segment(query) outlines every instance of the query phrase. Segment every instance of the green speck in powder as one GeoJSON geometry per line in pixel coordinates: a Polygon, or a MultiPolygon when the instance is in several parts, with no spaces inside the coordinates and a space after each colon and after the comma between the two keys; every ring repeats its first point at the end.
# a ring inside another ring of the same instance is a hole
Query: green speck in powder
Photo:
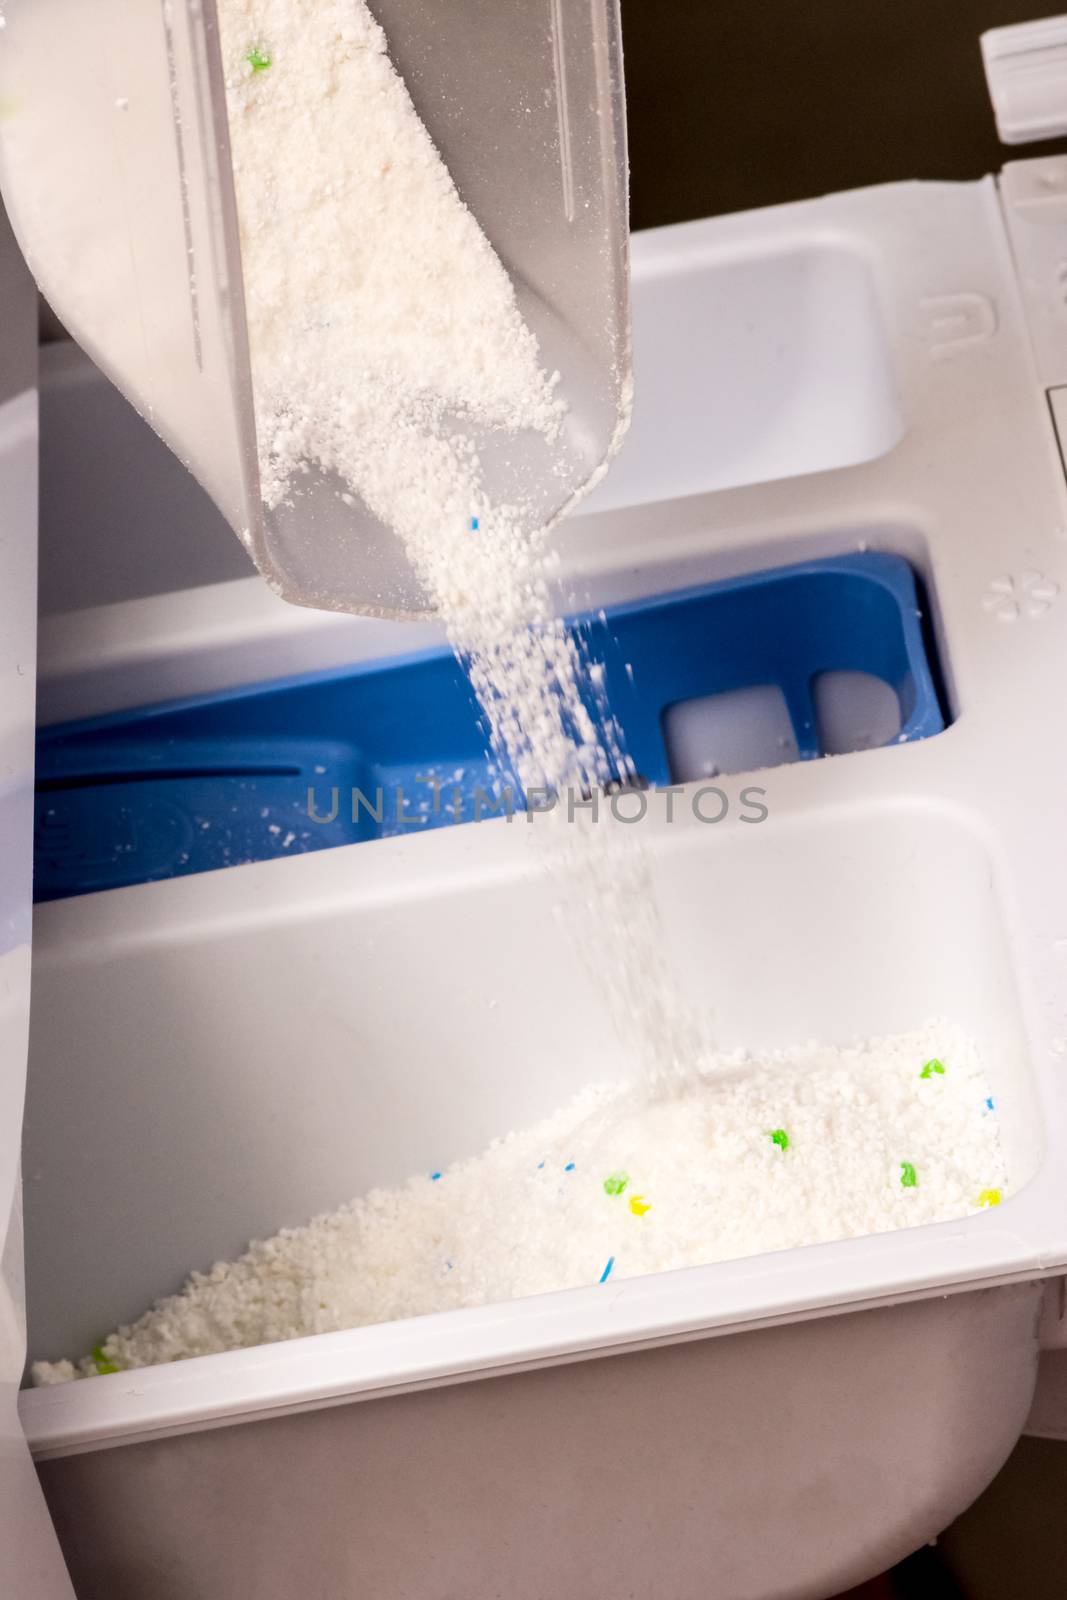
{"type": "Polygon", "coordinates": [[[612,1196],[621,1195],[625,1190],[629,1181],[628,1173],[617,1171],[608,1176],[604,1181],[603,1186],[605,1193],[612,1196]]]}
{"type": "Polygon", "coordinates": [[[245,59],[252,67],[253,74],[269,69],[272,64],[272,56],[259,44],[251,46],[246,54],[245,59]]]}
{"type": "Polygon", "coordinates": [[[98,1375],[106,1375],[120,1372],[120,1367],[108,1359],[105,1354],[103,1344],[99,1344],[91,1350],[91,1356],[97,1370],[98,1375]]]}
{"type": "Polygon", "coordinates": [[[790,1139],[788,1133],[782,1127],[771,1131],[768,1135],[774,1145],[784,1152],[788,1150],[790,1143],[790,1139]]]}
{"type": "Polygon", "coordinates": [[[920,1073],[920,1079],[929,1080],[935,1075],[945,1075],[945,1068],[943,1063],[937,1058],[933,1058],[924,1064],[920,1073]]]}
{"type": "Polygon", "coordinates": [[[918,1186],[918,1181],[915,1166],[911,1163],[906,1161],[901,1163],[901,1186],[907,1188],[914,1188],[918,1186]]]}

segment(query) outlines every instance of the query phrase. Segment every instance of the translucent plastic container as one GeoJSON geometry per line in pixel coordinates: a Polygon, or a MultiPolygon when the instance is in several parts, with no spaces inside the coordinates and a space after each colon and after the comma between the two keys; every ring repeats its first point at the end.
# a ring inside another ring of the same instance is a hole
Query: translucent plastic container
{"type": "MultiPolygon", "coordinates": [[[[87,7],[74,0],[9,0],[0,63],[0,186],[23,251],[46,297],[72,333],[204,485],[276,591],[299,604],[388,615],[419,614],[430,609],[395,538],[363,505],[343,503],[324,474],[305,481],[298,505],[265,512],[260,501],[237,221],[214,0],[164,0],[162,6],[131,6],[112,0],[87,7]]],[[[460,0],[446,8],[372,0],[396,65],[459,190],[512,276],[521,310],[540,343],[547,370],[559,369],[569,410],[563,441],[551,453],[541,437],[475,438],[490,497],[525,498],[533,524],[547,526],[578,497],[613,451],[628,421],[630,378],[626,171],[619,21],[616,0],[532,8],[522,0],[460,0]]]]}

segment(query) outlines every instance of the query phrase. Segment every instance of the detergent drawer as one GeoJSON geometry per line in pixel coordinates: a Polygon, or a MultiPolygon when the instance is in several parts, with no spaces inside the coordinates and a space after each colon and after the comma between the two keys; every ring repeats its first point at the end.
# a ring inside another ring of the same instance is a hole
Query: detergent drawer
{"type": "MultiPolygon", "coordinates": [[[[1025,1420],[1036,1368],[1036,1286],[981,1287],[1036,1276],[1028,1195],[1048,1165],[1003,913],[984,837],[961,813],[920,798],[876,799],[884,775],[948,743],[948,736],[839,762],[793,762],[768,777],[768,823],[664,828],[648,838],[672,961],[689,996],[706,995],[713,971],[721,1043],[771,1048],[810,1036],[841,1041],[946,1015],[972,1033],[988,1065],[1016,1191],[995,1211],[940,1224],[181,1362],[23,1394],[22,1415],[83,1596],[229,1599],[245,1582],[259,1600],[306,1594],[486,1598],[503,1586],[523,1600],[617,1592],[662,1600],[666,1541],[672,1600],[706,1600],[709,1571],[721,1600],[826,1594],[881,1568],[942,1528],[995,1471],[1025,1420]],[[922,909],[952,906],[955,935],[922,909]]],[[[30,1353],[51,1358],[82,1349],[202,1265],[353,1194],[449,1162],[550,1111],[586,1080],[625,1071],[599,1002],[563,940],[551,938],[553,891],[527,846],[534,829],[501,819],[66,899],[39,907],[25,1171],[30,1353]]]]}
{"type": "MultiPolygon", "coordinates": [[[[38,739],[34,896],[41,901],[480,820],[506,808],[525,811],[527,799],[513,775],[486,755],[487,732],[463,667],[447,648],[438,647],[329,670],[286,677],[42,728],[38,739]]],[[[618,777],[659,787],[924,739],[943,730],[946,718],[922,585],[902,556],[870,552],[794,564],[578,615],[569,622],[579,651],[591,665],[585,708],[610,749],[620,742],[627,760],[618,777]]]]}
{"type": "Polygon", "coordinates": [[[41,1462],[41,1480],[81,1600],[236,1600],[395,1600],[486,1600],[505,1594],[520,1600],[584,1600],[617,1593],[638,1600],[818,1600],[878,1573],[942,1531],[991,1479],[1016,1442],[1034,1382],[1037,1288],[1016,1286],[744,1333],[297,1414],[266,1406],[242,1423],[41,1462]]]}

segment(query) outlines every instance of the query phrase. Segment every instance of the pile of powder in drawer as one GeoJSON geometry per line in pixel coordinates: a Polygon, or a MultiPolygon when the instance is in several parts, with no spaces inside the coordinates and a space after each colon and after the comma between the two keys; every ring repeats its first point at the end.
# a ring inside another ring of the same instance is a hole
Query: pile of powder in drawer
{"type": "Polygon", "coordinates": [[[955,1027],[933,1026],[842,1050],[816,1047],[750,1060],[720,1061],[716,1074],[679,1095],[652,1097],[634,1084],[591,1086],[549,1120],[499,1140],[480,1156],[368,1196],[252,1247],[236,1262],[193,1275],[182,1293],[161,1300],[136,1323],[113,1334],[80,1362],[36,1363],[32,1373],[38,1385],[362,1325],[965,1216],[1001,1202],[1006,1176],[992,1100],[972,1043],[955,1027]]]}

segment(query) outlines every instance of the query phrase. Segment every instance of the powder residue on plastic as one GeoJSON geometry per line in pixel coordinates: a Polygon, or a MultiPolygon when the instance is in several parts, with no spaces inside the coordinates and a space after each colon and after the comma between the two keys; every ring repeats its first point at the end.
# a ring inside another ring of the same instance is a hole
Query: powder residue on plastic
{"type": "Polygon", "coordinates": [[[500,1139],[481,1155],[420,1174],[399,1187],[375,1190],[335,1212],[253,1245],[238,1261],[193,1274],[183,1292],[160,1301],[137,1322],[107,1337],[83,1361],[35,1364],[33,1375],[39,1385],[97,1374],[104,1366],[128,1368],[604,1281],[608,1261],[612,1283],[643,1274],[956,1218],[997,1205],[1010,1188],[986,1081],[973,1043],[955,1027],[934,1023],[920,1031],[843,1048],[811,1047],[750,1059],[730,1057],[683,1093],[656,1097],[634,1082],[590,1086],[548,1120],[500,1139]],[[951,1069],[929,1080],[921,1077],[921,1064],[935,1054],[951,1069]],[[922,1176],[914,1187],[900,1184],[904,1164],[922,1176]],[[787,1145],[767,1135],[788,1128],[787,1145]]]}

